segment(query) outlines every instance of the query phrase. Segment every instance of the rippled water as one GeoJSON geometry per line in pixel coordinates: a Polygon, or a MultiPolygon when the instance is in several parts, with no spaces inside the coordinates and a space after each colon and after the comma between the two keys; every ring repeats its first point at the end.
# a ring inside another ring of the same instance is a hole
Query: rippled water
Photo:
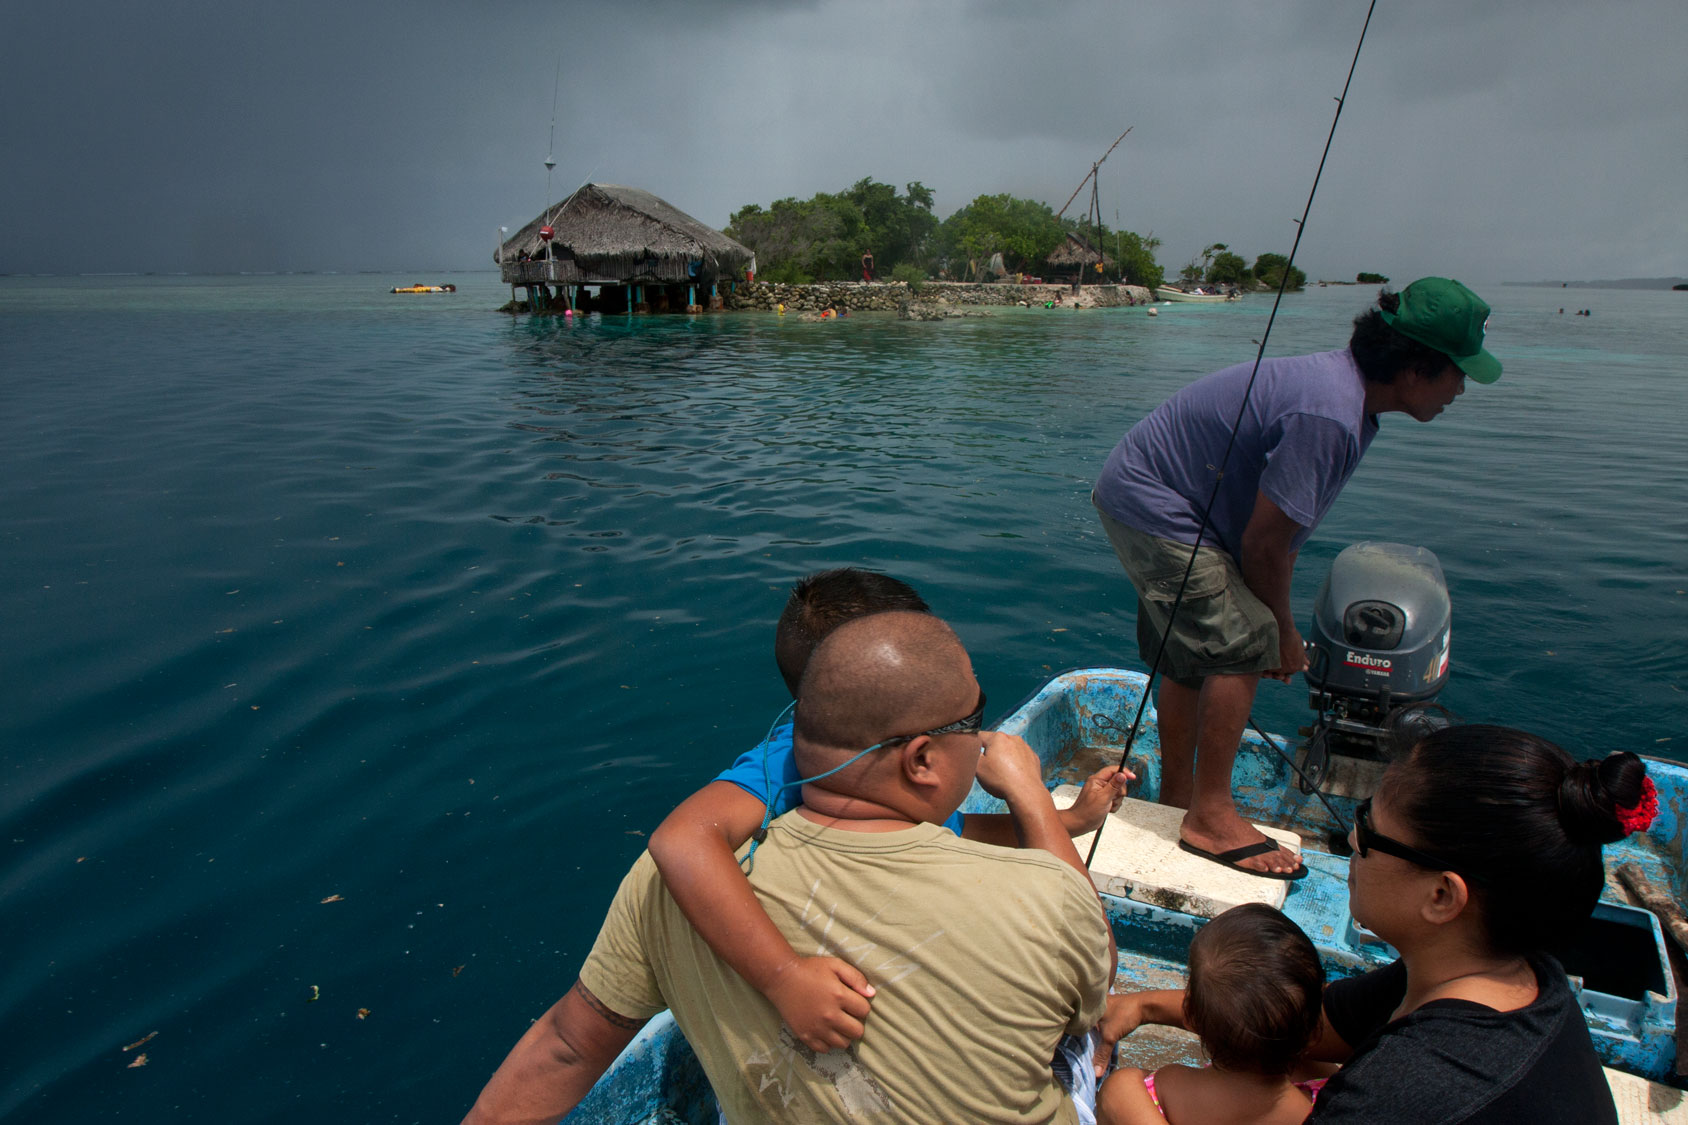
{"type": "MultiPolygon", "coordinates": [[[[0,622],[4,623],[0,1030],[8,1047],[0,1114],[16,1120],[453,1120],[521,1030],[570,984],[618,878],[666,810],[757,737],[785,700],[771,658],[771,628],[791,579],[823,565],[868,564],[912,580],[967,641],[997,712],[1065,666],[1135,661],[1129,592],[1086,499],[1097,467],[1122,430],[1188,378],[1252,355],[1270,304],[1082,312],[1001,309],[991,318],[920,324],[863,316],[819,324],[757,315],[541,321],[490,314],[505,292],[478,274],[451,296],[389,296],[408,277],[0,280],[0,622]]],[[[1473,389],[1433,426],[1392,415],[1355,479],[1304,553],[1294,591],[1305,608],[1331,558],[1347,542],[1379,537],[1432,547],[1447,570],[1455,604],[1454,677],[1442,699],[1469,717],[1528,725],[1587,755],[1617,747],[1688,757],[1688,517],[1688,294],[1489,288],[1503,382],[1473,389]]],[[[1289,298],[1272,336],[1272,355],[1339,345],[1369,292],[1335,287],[1289,298]]],[[[1290,732],[1308,715],[1300,689],[1265,688],[1257,714],[1268,727],[1290,732]]]]}

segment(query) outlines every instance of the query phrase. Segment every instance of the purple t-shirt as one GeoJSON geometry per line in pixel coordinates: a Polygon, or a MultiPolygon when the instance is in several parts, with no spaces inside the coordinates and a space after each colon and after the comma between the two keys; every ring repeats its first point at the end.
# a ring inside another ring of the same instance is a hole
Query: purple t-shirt
{"type": "MultiPolygon", "coordinates": [[[[1299,550],[1349,479],[1378,429],[1377,416],[1364,413],[1365,380],[1347,349],[1262,361],[1203,539],[1240,559],[1241,538],[1252,514],[1257,493],[1263,492],[1302,528],[1291,547],[1299,550]]],[[[1094,488],[1098,507],[1119,522],[1164,539],[1193,544],[1253,366],[1252,361],[1219,371],[1185,386],[1130,429],[1110,455],[1094,488]]]]}

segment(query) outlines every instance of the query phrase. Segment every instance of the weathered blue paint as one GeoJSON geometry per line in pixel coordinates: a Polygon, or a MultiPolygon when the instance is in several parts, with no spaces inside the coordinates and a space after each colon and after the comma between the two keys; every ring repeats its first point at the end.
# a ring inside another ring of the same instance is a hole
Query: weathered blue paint
{"type": "MultiPolygon", "coordinates": [[[[1565,957],[1569,973],[1601,1060],[1614,1068],[1654,1079],[1669,1076],[1674,1065],[1677,995],[1657,917],[1619,901],[1609,882],[1585,946],[1565,957]]],[[[1021,736],[1039,753],[1050,784],[1077,780],[1104,760],[1117,761],[1147,680],[1141,673],[1106,668],[1077,670],[1059,675],[998,724],[999,729],[1021,736]]],[[[714,1097],[672,1020],[665,1014],[643,1030],[568,1122],[653,1123],[715,1121],[714,1097]]],[[[1353,976],[1394,960],[1394,950],[1356,927],[1348,909],[1348,860],[1321,850],[1305,850],[1308,877],[1290,885],[1283,910],[1314,940],[1330,980],[1353,976]]],[[[1102,895],[1119,951],[1116,987],[1125,991],[1182,987],[1189,940],[1206,920],[1154,905],[1102,895]]],[[[1288,827],[1315,841],[1326,837],[1337,825],[1318,798],[1302,794],[1283,758],[1253,734],[1242,745],[1234,777],[1239,806],[1251,818],[1288,827]]],[[[1625,861],[1639,866],[1651,881],[1681,901],[1684,894],[1684,814],[1688,809],[1688,767],[1649,757],[1646,764],[1659,792],[1660,815],[1648,833],[1607,846],[1608,870],[1625,861]]],[[[1152,704],[1132,748],[1133,796],[1154,800],[1160,789],[1159,743],[1152,704]]],[[[1189,1044],[1176,1040],[1153,1045],[1155,1064],[1195,1060],[1189,1044]]],[[[965,812],[1001,812],[1005,806],[976,786],[962,807],[965,812]]],[[[1344,821],[1350,820],[1357,796],[1332,798],[1344,821]]]]}
{"type": "Polygon", "coordinates": [[[563,1120],[565,1125],[714,1125],[718,1120],[716,1099],[691,1048],[680,1033],[670,1013],[665,1012],[652,1019],[632,1040],[586,1097],[563,1120]]]}

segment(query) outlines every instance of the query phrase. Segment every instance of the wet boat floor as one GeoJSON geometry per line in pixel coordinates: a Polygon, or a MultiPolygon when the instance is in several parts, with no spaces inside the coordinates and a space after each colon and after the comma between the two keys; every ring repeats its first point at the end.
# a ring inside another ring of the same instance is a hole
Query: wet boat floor
{"type": "MultiPolygon", "coordinates": [[[[1144,1025],[1119,1041],[1115,1062],[1121,1067],[1136,1067],[1150,1072],[1168,1065],[1200,1065],[1202,1061],[1198,1038],[1191,1032],[1157,1025],[1144,1025]]],[[[1185,979],[1182,967],[1147,960],[1134,974],[1116,974],[1115,991],[1121,993],[1146,990],[1172,990],[1184,988],[1185,979]]]]}
{"type": "Polygon", "coordinates": [[[1201,1062],[1199,1042],[1196,1036],[1189,1032],[1177,1029],[1150,1025],[1139,1029],[1119,1042],[1117,1056],[1117,1065],[1121,1067],[1136,1067],[1149,1073],[1168,1065],[1181,1065],[1199,1066],[1201,1062]]]}

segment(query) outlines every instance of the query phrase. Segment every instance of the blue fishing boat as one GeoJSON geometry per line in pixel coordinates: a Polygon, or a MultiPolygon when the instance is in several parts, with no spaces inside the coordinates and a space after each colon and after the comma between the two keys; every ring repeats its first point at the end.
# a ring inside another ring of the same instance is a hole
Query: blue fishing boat
{"type": "MultiPolygon", "coordinates": [[[[1136,777],[1129,799],[1109,818],[1098,841],[1082,836],[1077,842],[1106,909],[1118,949],[1116,992],[1183,987],[1189,941],[1206,921],[1242,902],[1263,902],[1281,910],[1313,940],[1330,980],[1358,975],[1396,960],[1396,951],[1354,921],[1349,909],[1347,835],[1358,803],[1372,796],[1393,753],[1454,718],[1435,701],[1450,676],[1451,597],[1438,559],[1425,547],[1365,541],[1346,548],[1334,560],[1314,603],[1307,636],[1309,705],[1316,715],[1297,747],[1256,729],[1240,746],[1231,781],[1239,812],[1275,838],[1298,849],[1310,874],[1296,882],[1261,879],[1186,856],[1178,847],[1182,809],[1160,805],[1161,759],[1155,712],[1145,699],[1150,677],[1124,668],[1092,668],[1061,673],[1013,710],[996,728],[1024,739],[1037,753],[1057,804],[1070,803],[1086,776],[1124,759],[1136,777]]],[[[1607,882],[1591,922],[1574,947],[1557,951],[1620,1103],[1643,1106],[1621,1120],[1688,1120],[1688,1106],[1677,1097],[1673,1117],[1660,1116],[1646,1095],[1623,1097],[1619,1083],[1668,1078],[1676,1071],[1676,987],[1665,942],[1666,924],[1688,943],[1680,907],[1686,880],[1682,811],[1688,795],[1688,767],[1647,758],[1661,811],[1648,830],[1606,847],[1607,882]]],[[[715,1110],[708,1085],[671,1019],[649,1025],[570,1120],[583,1122],[712,1121],[715,1110]]],[[[1142,1028],[1120,1044],[1124,1062],[1147,1070],[1196,1059],[1195,1039],[1182,1031],[1142,1028]]],[[[976,785],[961,808],[966,813],[1005,812],[1005,806],[976,785]]]]}
{"type": "MultiPolygon", "coordinates": [[[[1610,1070],[1650,1080],[1667,1079],[1675,1068],[1677,994],[1659,916],[1635,905],[1618,872],[1625,871],[1635,885],[1680,902],[1685,892],[1683,810],[1688,799],[1688,767],[1650,757],[1646,764],[1658,790],[1660,814],[1648,831],[1606,847],[1608,884],[1585,939],[1562,956],[1601,1059],[1610,1070]]],[[[1327,768],[1322,795],[1305,791],[1291,763],[1308,751],[1256,733],[1243,740],[1234,774],[1236,798],[1244,817],[1298,836],[1310,876],[1294,884],[1250,879],[1315,941],[1330,979],[1356,975],[1393,960],[1394,951],[1354,923],[1348,911],[1347,861],[1335,844],[1359,800],[1369,795],[1384,763],[1340,756],[1327,768]]],[[[997,725],[1037,749],[1052,791],[1082,780],[1102,764],[1118,761],[1147,684],[1144,673],[1119,668],[1091,668],[1058,674],[997,725]]],[[[1092,867],[1119,947],[1118,990],[1181,987],[1190,937],[1227,901],[1210,901],[1201,887],[1179,887],[1107,872],[1101,858],[1092,867]]],[[[667,1014],[650,1022],[567,1121],[603,1123],[716,1122],[714,1098],[695,1058],[667,1014]]],[[[1134,798],[1116,819],[1159,808],[1160,763],[1153,708],[1149,707],[1130,752],[1134,798]]],[[[1148,1068],[1196,1060],[1195,1040],[1184,1032],[1145,1028],[1121,1042],[1122,1063],[1148,1068]]],[[[963,807],[966,812],[1002,811],[1003,806],[976,787],[963,807]]],[[[1675,1120],[1655,1107],[1627,1120],[1675,1120]]]]}

